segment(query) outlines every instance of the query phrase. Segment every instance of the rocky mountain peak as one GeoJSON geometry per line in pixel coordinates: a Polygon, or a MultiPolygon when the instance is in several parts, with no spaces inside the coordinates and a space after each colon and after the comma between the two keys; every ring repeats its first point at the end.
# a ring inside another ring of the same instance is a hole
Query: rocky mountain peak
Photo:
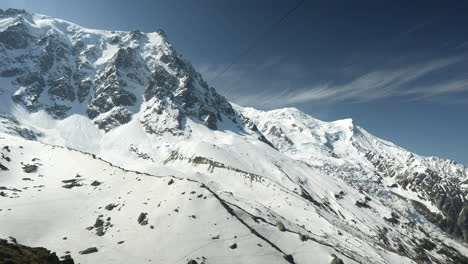
{"type": "Polygon", "coordinates": [[[167,41],[166,33],[160,29],[153,33],[144,33],[139,30],[124,32],[93,30],[83,28],[67,22],[40,15],[31,15],[22,10],[9,10],[1,12],[2,25],[0,29],[0,56],[4,63],[0,63],[1,76],[11,79],[12,86],[8,91],[12,99],[32,111],[46,110],[54,118],[65,118],[75,113],[88,115],[100,129],[107,131],[129,122],[136,114],[148,133],[162,133],[169,132],[175,135],[183,133],[185,119],[190,118],[199,121],[211,129],[217,129],[220,122],[230,122],[243,129],[258,133],[245,123],[246,118],[239,116],[227,100],[208,85],[190,63],[182,58],[167,41]],[[29,15],[27,21],[18,22],[23,13],[29,15]]]}
{"type": "Polygon", "coordinates": [[[20,15],[29,14],[25,11],[27,10],[21,9],[9,8],[5,10],[1,9],[0,10],[0,17],[4,18],[5,17],[20,15]]]}

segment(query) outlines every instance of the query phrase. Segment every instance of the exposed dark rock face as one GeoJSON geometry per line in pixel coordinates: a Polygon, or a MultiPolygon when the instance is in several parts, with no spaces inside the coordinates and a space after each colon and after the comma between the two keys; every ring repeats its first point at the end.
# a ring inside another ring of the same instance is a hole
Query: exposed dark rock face
{"type": "Polygon", "coordinates": [[[27,128],[20,124],[16,118],[10,115],[5,115],[0,113],[0,124],[6,128],[6,133],[19,136],[29,140],[37,140],[37,138],[40,134],[27,128]]]}
{"type": "Polygon", "coordinates": [[[9,26],[3,31],[0,32],[0,42],[8,49],[21,49],[26,48],[33,39],[25,25],[23,24],[23,20],[22,16],[18,16],[15,23],[9,26]]]}
{"type": "Polygon", "coordinates": [[[463,209],[460,214],[458,218],[457,224],[460,228],[462,231],[465,242],[468,242],[468,204],[465,204],[463,209]]]}
{"type": "Polygon", "coordinates": [[[64,260],[60,260],[55,253],[52,253],[48,250],[44,248],[40,247],[30,247],[18,244],[13,244],[6,242],[8,241],[0,238],[0,263],[11,264],[23,264],[27,263],[44,264],[73,264],[74,262],[72,258],[70,257],[64,260]]]}
{"type": "MultiPolygon", "coordinates": [[[[448,234],[455,238],[462,240],[466,243],[468,242],[468,202],[468,189],[462,189],[459,180],[465,178],[467,173],[462,170],[454,171],[441,169],[437,171],[427,167],[424,172],[408,170],[404,170],[394,163],[392,163],[383,156],[368,152],[365,156],[376,168],[378,171],[387,176],[392,177],[397,181],[397,185],[401,186],[403,189],[417,193],[420,198],[429,201],[440,210],[443,214],[436,214],[427,209],[423,204],[416,201],[412,201],[414,208],[429,221],[435,224],[448,234]]],[[[407,162],[410,163],[412,158],[410,155],[407,162]]]]}
{"type": "Polygon", "coordinates": [[[24,72],[21,76],[17,77],[13,83],[20,85],[23,89],[16,91],[12,98],[16,102],[21,103],[25,106],[30,110],[37,110],[38,108],[37,102],[39,98],[45,87],[45,82],[42,76],[37,73],[24,72]]]}
{"type": "Polygon", "coordinates": [[[221,121],[227,121],[241,130],[250,130],[249,133],[257,134],[259,139],[272,146],[249,119],[236,112],[228,101],[207,84],[191,64],[180,56],[167,41],[167,35],[161,30],[156,31],[160,39],[156,39],[136,29],[130,32],[111,32],[107,35],[88,31],[75,25],[69,25],[66,33],[47,26],[38,29],[37,17],[29,14],[23,10],[12,10],[1,11],[0,16],[10,16],[16,20],[0,32],[0,77],[13,78],[12,98],[15,102],[24,106],[30,111],[46,110],[53,118],[61,119],[73,115],[73,111],[86,112],[89,118],[101,129],[107,132],[115,128],[130,122],[136,113],[140,111],[139,120],[147,133],[159,135],[165,133],[176,135],[190,134],[190,130],[185,130],[188,118],[213,130],[218,129],[221,121]],[[20,53],[15,51],[22,48],[20,53]]]}
{"type": "Polygon", "coordinates": [[[143,81],[138,70],[147,71],[146,65],[142,63],[142,59],[135,49],[127,47],[125,48],[120,48],[111,60],[104,71],[95,82],[97,88],[96,92],[88,104],[87,113],[90,118],[95,118],[102,114],[107,113],[104,117],[96,121],[99,127],[107,131],[117,126],[130,122],[132,113],[126,107],[134,106],[137,102],[137,98],[132,92],[128,91],[129,85],[131,85],[130,81],[134,82],[139,85],[143,85],[143,81]]]}

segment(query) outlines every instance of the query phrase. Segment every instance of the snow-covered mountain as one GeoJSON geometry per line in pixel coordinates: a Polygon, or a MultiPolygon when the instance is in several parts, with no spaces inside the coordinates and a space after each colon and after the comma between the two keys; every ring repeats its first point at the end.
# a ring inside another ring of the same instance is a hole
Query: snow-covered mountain
{"type": "Polygon", "coordinates": [[[457,162],[419,156],[371,135],[350,120],[342,120],[328,123],[317,120],[295,109],[283,109],[265,112],[233,105],[206,83],[190,63],[179,56],[161,29],[153,33],[92,30],[61,20],[13,9],[0,11],[0,237],[14,236],[21,244],[47,247],[62,256],[70,254],[79,263],[234,263],[468,263],[468,204],[467,200],[468,170],[457,162]]]}

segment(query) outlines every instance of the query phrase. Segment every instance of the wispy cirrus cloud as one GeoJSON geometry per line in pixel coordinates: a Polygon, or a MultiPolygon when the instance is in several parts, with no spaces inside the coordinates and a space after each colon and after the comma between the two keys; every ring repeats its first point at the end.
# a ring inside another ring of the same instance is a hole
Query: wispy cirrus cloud
{"type": "MultiPolygon", "coordinates": [[[[332,80],[321,80],[321,82],[296,88],[292,86],[293,74],[298,76],[307,71],[298,65],[281,65],[281,59],[271,60],[255,67],[263,68],[276,67],[270,82],[260,78],[256,80],[250,73],[252,66],[244,65],[235,67],[222,78],[217,84],[222,87],[221,91],[232,101],[241,105],[265,108],[271,108],[315,102],[330,103],[345,101],[358,102],[365,102],[392,97],[404,97],[410,100],[422,100],[432,97],[464,92],[468,92],[468,76],[456,79],[431,80],[430,82],[420,82],[435,74],[463,61],[461,57],[453,57],[412,64],[404,67],[378,69],[357,75],[349,80],[340,82],[332,80]]],[[[217,67],[204,65],[200,70],[206,76],[215,76],[217,67]]]]}

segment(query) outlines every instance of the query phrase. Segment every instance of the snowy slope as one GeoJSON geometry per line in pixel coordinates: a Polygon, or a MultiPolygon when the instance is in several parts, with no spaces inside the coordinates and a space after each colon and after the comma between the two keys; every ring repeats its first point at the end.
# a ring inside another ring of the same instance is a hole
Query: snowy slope
{"type": "Polygon", "coordinates": [[[468,169],[454,161],[441,159],[436,157],[423,157],[396,146],[392,143],[373,136],[362,128],[355,125],[351,119],[325,122],[315,119],[293,108],[268,111],[260,111],[250,108],[244,108],[237,106],[236,108],[255,122],[259,129],[274,146],[281,152],[294,159],[302,161],[312,167],[320,169],[330,175],[336,176],[357,187],[371,192],[380,196],[386,196],[390,193],[395,193],[423,205],[423,209],[435,213],[433,222],[451,235],[468,241],[467,217],[468,205],[468,169]]]}
{"type": "Polygon", "coordinates": [[[0,11],[0,121],[0,179],[0,236],[15,236],[23,245],[41,245],[63,254],[68,250],[79,263],[161,262],[187,263],[192,259],[200,263],[329,263],[340,259],[347,263],[466,263],[467,248],[462,244],[468,212],[466,208],[467,170],[459,164],[435,158],[420,157],[383,140],[374,137],[348,119],[329,123],[317,120],[294,109],[283,109],[267,112],[232,105],[204,82],[201,75],[171,47],[164,32],[114,32],[86,29],[65,21],[17,10],[0,11]],[[38,163],[38,170],[26,174],[22,166],[38,163]],[[148,224],[140,225],[138,220],[141,213],[147,213],[148,224]],[[83,255],[78,252],[95,246],[99,252],[83,255]],[[108,204],[117,204],[112,210],[105,209],[108,204]],[[69,189],[63,187],[75,183],[80,185],[69,189]]]}

